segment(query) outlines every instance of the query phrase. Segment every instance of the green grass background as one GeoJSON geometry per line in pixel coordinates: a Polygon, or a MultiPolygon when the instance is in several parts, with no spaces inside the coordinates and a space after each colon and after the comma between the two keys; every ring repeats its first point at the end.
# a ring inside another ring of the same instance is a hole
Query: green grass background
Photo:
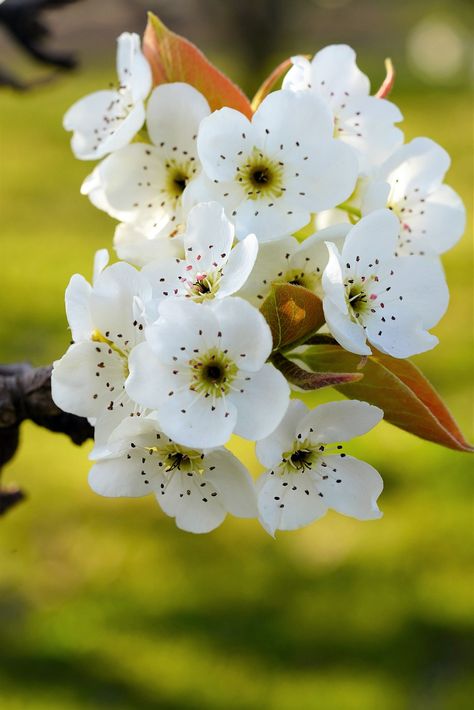
{"type": "MultiPolygon", "coordinates": [[[[474,688],[468,673],[473,614],[471,461],[468,455],[441,449],[384,424],[348,449],[374,464],[384,476],[385,489],[380,502],[385,515],[381,521],[362,523],[330,513],[321,521],[301,531],[270,538],[255,522],[228,519],[219,531],[202,537],[182,533],[161,513],[153,499],[115,501],[96,497],[87,487],[88,447],[76,448],[66,438],[24,424],[20,452],[4,473],[4,482],[17,482],[29,491],[29,500],[0,521],[0,707],[4,710],[146,709],[397,710],[406,708],[461,709],[469,707],[474,688]]],[[[26,95],[0,94],[1,178],[1,361],[47,363],[61,355],[69,342],[63,306],[63,292],[72,272],[90,273],[94,250],[111,244],[113,221],[93,208],[78,190],[91,165],[73,159],[61,123],[62,113],[78,97],[108,82],[104,74],[85,72],[26,95]]],[[[468,236],[444,259],[452,293],[450,311],[436,331],[442,342],[436,350],[416,359],[446,399],[467,435],[472,437],[472,393],[468,386],[472,364],[472,244],[468,236]]],[[[427,134],[448,149],[454,161],[448,180],[471,208],[470,99],[467,93],[423,91],[393,94],[404,115],[407,138],[427,134]]],[[[235,443],[256,473],[257,467],[250,445],[235,443]]]]}

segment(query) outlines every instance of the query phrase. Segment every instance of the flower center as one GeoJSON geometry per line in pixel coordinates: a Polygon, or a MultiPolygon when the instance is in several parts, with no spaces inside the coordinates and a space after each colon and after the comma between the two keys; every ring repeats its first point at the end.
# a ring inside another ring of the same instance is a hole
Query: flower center
{"type": "Polygon", "coordinates": [[[202,464],[203,454],[198,451],[184,447],[174,443],[170,443],[160,447],[153,447],[148,450],[156,453],[163,464],[165,473],[169,473],[176,470],[185,473],[192,473],[202,474],[204,471],[202,464]]]}
{"type": "Polygon", "coordinates": [[[271,182],[272,176],[270,171],[267,166],[255,167],[250,177],[250,178],[254,185],[257,186],[267,184],[270,180],[271,182]]]}
{"type": "Polygon", "coordinates": [[[296,468],[304,469],[305,467],[311,468],[311,451],[308,449],[301,449],[296,451],[291,455],[290,460],[291,464],[296,468]]]}
{"type": "Polygon", "coordinates": [[[300,473],[306,470],[311,470],[316,462],[321,456],[321,451],[308,441],[299,441],[295,443],[294,448],[284,453],[282,459],[281,470],[282,474],[295,473],[300,473]]]}
{"type": "Polygon", "coordinates": [[[252,152],[243,164],[237,168],[237,172],[236,179],[246,191],[248,199],[257,200],[266,197],[272,197],[276,198],[281,197],[284,191],[283,182],[283,171],[284,163],[270,159],[255,147],[252,152]]]}
{"type": "Polygon", "coordinates": [[[221,397],[226,395],[230,391],[232,383],[237,375],[238,369],[234,362],[224,353],[213,348],[199,359],[190,361],[193,374],[192,379],[191,389],[205,396],[221,397]]]}
{"type": "Polygon", "coordinates": [[[319,295],[321,288],[321,275],[318,270],[311,272],[306,272],[296,269],[294,269],[287,272],[284,277],[284,281],[290,284],[301,286],[319,295]]]}
{"type": "Polygon", "coordinates": [[[351,314],[357,321],[369,308],[369,297],[366,289],[365,284],[352,284],[348,289],[346,285],[346,300],[351,314]]]}
{"type": "Polygon", "coordinates": [[[219,284],[222,274],[220,270],[215,271],[204,274],[198,274],[194,282],[189,283],[189,289],[191,297],[195,302],[200,302],[214,298],[215,295],[219,288],[219,284]]]}
{"type": "Polygon", "coordinates": [[[177,163],[174,159],[169,159],[166,164],[167,171],[166,186],[166,191],[171,199],[176,201],[180,199],[188,183],[192,173],[191,167],[189,163],[181,164],[177,163]]]}

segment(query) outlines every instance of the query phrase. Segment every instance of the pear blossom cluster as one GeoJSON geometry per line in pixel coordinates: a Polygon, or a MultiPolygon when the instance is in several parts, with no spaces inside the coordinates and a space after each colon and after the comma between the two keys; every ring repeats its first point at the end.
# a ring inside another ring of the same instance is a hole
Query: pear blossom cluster
{"type": "Polygon", "coordinates": [[[376,350],[399,359],[432,349],[439,341],[430,331],[446,312],[449,296],[440,256],[457,242],[464,230],[465,212],[459,196],[443,182],[450,161],[446,151],[426,137],[404,143],[401,112],[394,103],[370,93],[369,79],[359,70],[353,49],[337,44],[320,50],[312,60],[295,56],[280,90],[268,93],[250,118],[230,106],[212,111],[206,97],[190,84],[174,81],[153,86],[151,69],[136,34],[122,33],[117,42],[117,88],[88,95],[72,106],[63,118],[77,159],[98,161],[80,191],[117,221],[113,243],[117,260],[110,264],[107,249],[96,253],[91,283],[76,273],[66,289],[66,311],[73,343],[54,365],[51,392],[58,407],[88,419],[96,427],[89,486],[104,497],[154,495],[164,513],[174,518],[179,528],[196,533],[210,532],[228,515],[258,519],[267,532],[298,529],[323,516],[330,509],[363,521],[381,517],[377,501],[384,483],[375,468],[345,452],[347,442],[370,431],[384,418],[381,408],[355,399],[328,402],[309,410],[296,386],[277,365],[273,332],[261,308],[278,283],[307,290],[321,300],[325,323],[321,331],[348,352],[368,358],[376,350]],[[253,441],[262,472],[256,481],[231,449],[234,436],[253,441]]]}

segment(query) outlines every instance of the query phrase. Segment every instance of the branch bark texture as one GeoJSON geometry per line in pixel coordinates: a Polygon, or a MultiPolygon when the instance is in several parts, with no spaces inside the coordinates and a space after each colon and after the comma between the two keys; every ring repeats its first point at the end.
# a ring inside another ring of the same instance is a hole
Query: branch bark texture
{"type": "MultiPolygon", "coordinates": [[[[26,363],[7,365],[0,365],[0,477],[3,466],[12,459],[18,448],[20,437],[20,427],[23,421],[29,420],[51,431],[63,433],[70,437],[73,442],[78,445],[93,437],[93,428],[85,418],[66,413],[56,406],[51,397],[51,376],[52,366],[35,368],[26,363]]],[[[23,499],[25,495],[21,489],[2,487],[0,478],[0,516],[23,499]]]]}

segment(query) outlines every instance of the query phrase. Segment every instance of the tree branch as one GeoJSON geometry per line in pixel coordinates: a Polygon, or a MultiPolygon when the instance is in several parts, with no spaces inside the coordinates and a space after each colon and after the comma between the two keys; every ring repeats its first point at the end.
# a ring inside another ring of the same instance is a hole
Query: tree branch
{"type": "MultiPolygon", "coordinates": [[[[9,365],[0,365],[0,476],[2,467],[14,457],[19,444],[19,431],[22,422],[28,419],[50,431],[65,433],[75,444],[80,445],[93,436],[93,428],[86,419],[64,412],[54,404],[51,394],[51,376],[52,366],[35,368],[26,363],[9,365]]],[[[0,484],[0,516],[25,497],[24,492],[17,488],[3,488],[0,484]]]]}

